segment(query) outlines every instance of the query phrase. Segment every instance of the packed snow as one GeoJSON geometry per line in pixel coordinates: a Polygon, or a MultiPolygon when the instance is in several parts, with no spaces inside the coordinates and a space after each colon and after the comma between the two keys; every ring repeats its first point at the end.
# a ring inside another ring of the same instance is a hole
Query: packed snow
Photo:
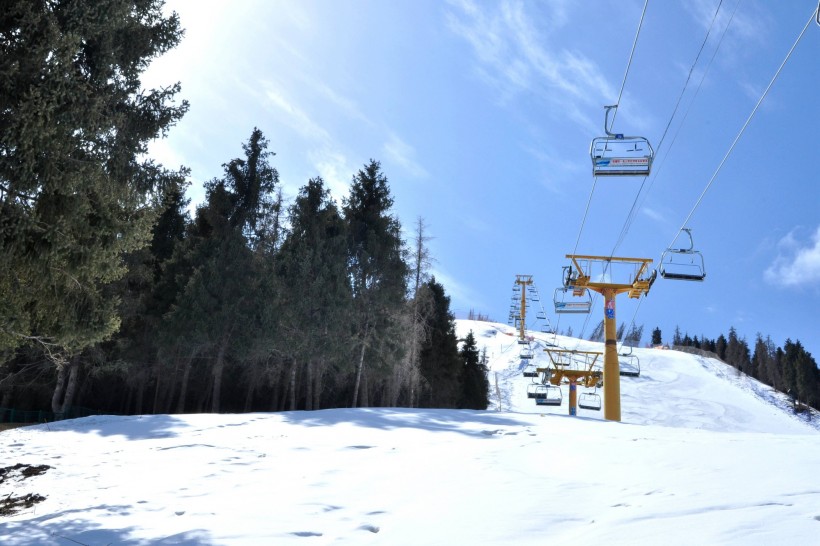
{"type": "MultiPolygon", "coordinates": [[[[511,328],[499,324],[461,320],[456,322],[460,338],[472,330],[489,357],[492,402],[488,411],[377,408],[219,415],[98,416],[13,429],[0,433],[0,466],[8,469],[0,478],[0,498],[39,494],[46,499],[0,519],[0,545],[84,545],[382,544],[389,545],[592,544],[817,544],[820,536],[820,415],[792,413],[789,399],[716,360],[669,350],[633,349],[641,364],[639,377],[621,377],[622,422],[604,421],[602,412],[580,409],[577,417],[567,415],[567,390],[561,407],[538,406],[525,394],[532,379],[521,376],[520,347],[511,328]],[[27,477],[25,468],[40,468],[27,477]]],[[[536,365],[546,365],[548,345],[602,352],[602,344],[531,332],[536,365]]]]}

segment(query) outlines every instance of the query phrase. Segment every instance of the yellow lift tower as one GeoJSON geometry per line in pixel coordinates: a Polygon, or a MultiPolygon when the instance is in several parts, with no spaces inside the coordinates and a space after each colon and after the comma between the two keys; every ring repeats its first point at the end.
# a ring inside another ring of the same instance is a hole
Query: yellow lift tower
{"type": "Polygon", "coordinates": [[[533,284],[533,280],[532,275],[516,275],[516,278],[514,288],[514,298],[519,296],[520,300],[519,305],[517,310],[518,312],[517,320],[519,329],[519,342],[526,343],[526,335],[525,331],[526,327],[526,317],[527,291],[533,284]]]}
{"type": "MultiPolygon", "coordinates": [[[[577,386],[579,382],[587,388],[597,387],[602,379],[602,372],[599,365],[595,365],[602,352],[585,351],[551,348],[546,348],[551,364],[549,368],[539,368],[535,371],[543,374],[544,381],[559,387],[565,379],[569,386],[569,416],[576,416],[578,407],[577,386]]],[[[600,398],[598,394],[585,393],[586,404],[581,404],[585,409],[600,410],[600,398]]]]}
{"type": "Polygon", "coordinates": [[[616,421],[621,421],[619,364],[617,349],[615,309],[615,296],[625,292],[632,298],[638,298],[648,293],[656,277],[656,271],[648,272],[652,259],[578,255],[568,255],[567,258],[571,259],[572,265],[566,280],[567,287],[580,290],[585,288],[603,294],[605,303],[604,308],[605,344],[603,373],[604,419],[616,421]],[[615,277],[621,278],[622,282],[616,282],[615,277]]]}

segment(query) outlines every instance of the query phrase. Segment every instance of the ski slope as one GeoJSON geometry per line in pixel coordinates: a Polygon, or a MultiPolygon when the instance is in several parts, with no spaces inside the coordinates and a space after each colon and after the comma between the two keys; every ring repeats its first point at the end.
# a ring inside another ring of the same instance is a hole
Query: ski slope
{"type": "MultiPolygon", "coordinates": [[[[717,360],[671,350],[634,348],[632,352],[640,361],[640,377],[621,377],[622,423],[739,432],[805,433],[807,428],[820,429],[820,416],[809,421],[805,416],[796,416],[790,411],[791,403],[787,396],[751,378],[739,374],[737,370],[717,360]]],[[[540,406],[526,396],[526,386],[536,380],[521,376],[521,346],[517,342],[518,331],[506,325],[476,321],[458,320],[457,335],[462,339],[472,330],[479,348],[486,348],[489,361],[492,407],[505,411],[561,415],[568,415],[568,386],[562,386],[564,402],[560,408],[540,406]],[[495,391],[496,379],[501,396],[495,391]]],[[[527,337],[532,339],[534,367],[548,367],[549,358],[544,349],[548,347],[604,352],[603,344],[537,332],[527,331],[527,337]]],[[[579,409],[578,416],[603,420],[602,411],[579,409]]],[[[592,390],[579,387],[579,393],[592,390]]],[[[603,355],[598,362],[603,363],[603,355]]]]}
{"type": "MultiPolygon", "coordinates": [[[[40,474],[25,478],[19,470],[8,470],[0,483],[0,498],[37,493],[46,499],[16,514],[0,518],[0,545],[313,545],[336,544],[428,545],[773,544],[816,544],[820,533],[820,435],[814,425],[786,412],[782,398],[714,361],[671,351],[636,350],[641,359],[641,376],[622,379],[622,423],[604,421],[599,413],[581,410],[579,417],[567,417],[565,408],[538,408],[525,396],[526,380],[517,373],[518,361],[505,325],[457,321],[460,337],[472,329],[489,354],[493,387],[498,373],[498,393],[488,411],[373,408],[229,415],[98,416],[0,432],[0,465],[48,465],[40,474]]],[[[559,343],[593,350],[598,345],[559,337],[559,343]]]]}

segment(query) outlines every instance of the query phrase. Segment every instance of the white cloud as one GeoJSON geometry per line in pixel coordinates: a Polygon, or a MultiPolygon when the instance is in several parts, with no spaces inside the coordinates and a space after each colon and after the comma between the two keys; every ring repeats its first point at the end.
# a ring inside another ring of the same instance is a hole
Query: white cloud
{"type": "Polygon", "coordinates": [[[265,97],[268,101],[268,103],[280,112],[285,114],[284,122],[292,129],[298,133],[303,137],[313,141],[324,142],[330,141],[330,135],[318,124],[311,119],[306,112],[299,107],[295,102],[288,99],[281,90],[275,89],[272,84],[266,85],[265,97]]]}
{"type": "Polygon", "coordinates": [[[643,207],[641,210],[642,213],[651,219],[660,222],[665,222],[666,218],[663,214],[655,210],[648,207],[643,207]]]}
{"type": "Polygon", "coordinates": [[[393,133],[390,133],[388,140],[383,146],[383,150],[388,158],[392,160],[401,166],[412,176],[416,178],[426,178],[428,175],[427,171],[415,160],[415,149],[393,133]]]}
{"type": "Polygon", "coordinates": [[[820,281],[820,227],[819,225],[809,241],[802,245],[796,238],[793,231],[782,238],[778,244],[780,252],[771,265],[764,273],[765,279],[772,284],[791,287],[804,285],[817,286],[820,281]]]}
{"type": "Polygon", "coordinates": [[[447,295],[452,299],[451,311],[458,316],[466,316],[467,312],[472,308],[479,312],[486,308],[486,303],[476,297],[473,291],[467,286],[459,282],[454,278],[443,271],[439,269],[433,269],[432,274],[435,278],[437,282],[443,286],[447,295]]]}
{"type": "Polygon", "coordinates": [[[525,10],[532,4],[513,0],[506,0],[500,4],[492,3],[478,5],[471,0],[451,0],[453,10],[447,15],[450,30],[470,43],[480,64],[478,70],[487,83],[497,88],[504,101],[521,92],[539,92],[544,84],[550,88],[550,92],[541,94],[551,105],[554,111],[592,130],[599,129],[600,123],[594,122],[583,114],[588,105],[599,105],[612,100],[617,96],[616,90],[601,75],[602,71],[598,65],[580,52],[557,48],[550,49],[548,37],[551,31],[567,24],[566,8],[564,2],[554,2],[549,6],[548,17],[534,17],[525,10]]]}
{"type": "Polygon", "coordinates": [[[347,197],[350,187],[351,177],[358,170],[350,164],[345,155],[340,152],[327,148],[312,151],[309,154],[309,161],[314,164],[319,174],[325,182],[325,187],[329,189],[332,197],[337,203],[341,203],[342,198],[347,197]]]}

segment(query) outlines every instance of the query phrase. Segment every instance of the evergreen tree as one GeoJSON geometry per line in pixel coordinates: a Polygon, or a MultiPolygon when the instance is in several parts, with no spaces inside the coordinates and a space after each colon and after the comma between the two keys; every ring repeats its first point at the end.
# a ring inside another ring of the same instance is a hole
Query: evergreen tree
{"type": "Polygon", "coordinates": [[[727,346],[728,344],[726,339],[724,335],[720,334],[715,343],[715,347],[713,350],[718,356],[719,359],[726,361],[727,346]]]}
{"type": "Polygon", "coordinates": [[[152,58],[176,46],[182,34],[176,14],[163,18],[160,1],[110,0],[79,0],[72,2],[8,0],[0,12],[0,95],[0,265],[0,350],[35,339],[67,357],[60,362],[68,366],[72,354],[111,335],[119,326],[117,298],[106,292],[105,287],[125,275],[124,254],[147,245],[155,215],[158,194],[171,173],[142,157],[149,141],[164,134],[187,110],[187,103],[171,104],[179,86],[147,91],[141,88],[140,75],[152,58]]]}
{"type": "Polygon", "coordinates": [[[683,341],[679,327],[676,324],[675,330],[673,336],[673,346],[678,346],[682,345],[683,341]]]}
{"type": "Polygon", "coordinates": [[[432,295],[433,311],[428,318],[427,328],[430,333],[428,341],[422,348],[420,362],[420,369],[425,385],[424,395],[420,397],[419,407],[451,408],[456,407],[461,403],[464,390],[463,379],[464,359],[459,355],[458,342],[455,332],[455,318],[449,309],[450,299],[445,293],[443,286],[433,279],[424,284],[432,295]]]}
{"type": "Polygon", "coordinates": [[[280,319],[283,341],[280,351],[286,353],[292,361],[290,392],[292,396],[290,409],[295,409],[297,387],[296,382],[297,365],[303,365],[305,372],[305,409],[319,409],[324,375],[328,369],[344,370],[351,351],[348,324],[351,314],[351,293],[347,273],[347,243],[345,225],[321,178],[310,179],[300,191],[289,212],[291,229],[282,246],[280,260],[280,275],[282,283],[282,309],[280,319]]]}
{"type": "Polygon", "coordinates": [[[488,372],[486,362],[482,361],[473,332],[470,331],[464,341],[460,354],[464,362],[463,375],[463,396],[460,406],[461,408],[485,410],[489,404],[489,381],[487,376],[488,372]]]}
{"type": "Polygon", "coordinates": [[[343,215],[347,225],[350,273],[354,306],[354,326],[359,348],[353,391],[352,406],[358,406],[361,387],[367,355],[374,367],[372,371],[383,371],[387,362],[397,360],[400,352],[399,335],[401,313],[405,298],[408,269],[404,259],[400,222],[389,213],[393,203],[387,179],[382,173],[379,162],[372,160],[353,177],[349,196],[343,201],[343,215]]]}
{"type": "Polygon", "coordinates": [[[659,327],[657,327],[652,331],[651,344],[654,346],[661,345],[662,343],[662,333],[659,327]]]}
{"type": "MultiPolygon", "coordinates": [[[[173,266],[191,273],[181,294],[166,317],[167,331],[174,339],[183,340],[182,353],[192,355],[184,372],[178,406],[185,407],[191,360],[195,354],[210,353],[210,377],[204,379],[198,390],[204,395],[196,402],[195,409],[220,412],[224,372],[231,359],[247,364],[259,351],[269,348],[269,339],[275,333],[264,320],[270,302],[269,279],[266,261],[271,258],[266,252],[267,233],[261,234],[257,226],[267,224],[267,218],[276,211],[265,205],[278,180],[278,175],[268,162],[271,153],[265,152],[266,142],[261,133],[255,128],[247,145],[243,146],[246,156],[223,165],[225,172],[223,179],[215,179],[205,184],[207,203],[199,208],[191,234],[173,266]],[[248,203],[255,203],[256,209],[250,210],[248,203]],[[268,298],[259,298],[260,294],[267,294],[268,298]]],[[[228,377],[242,376],[241,372],[228,377]]]]}

